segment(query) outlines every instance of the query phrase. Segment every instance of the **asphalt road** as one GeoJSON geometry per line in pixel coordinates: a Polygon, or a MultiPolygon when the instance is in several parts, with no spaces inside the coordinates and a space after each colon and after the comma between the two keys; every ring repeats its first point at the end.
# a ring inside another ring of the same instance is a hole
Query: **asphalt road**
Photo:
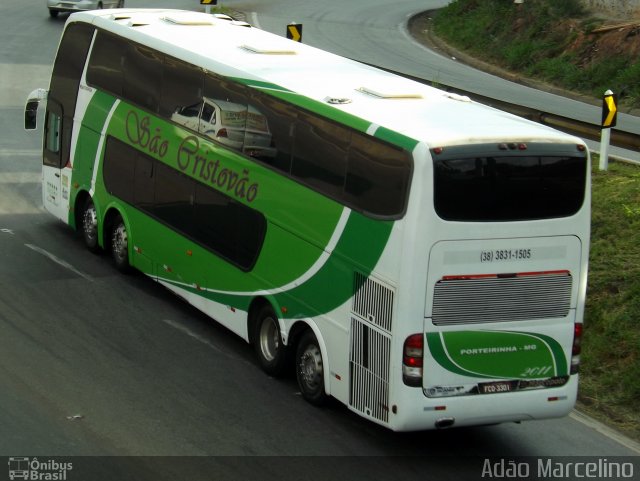
{"type": "MultiPolygon", "coordinates": [[[[78,237],[44,211],[41,202],[39,146],[41,132],[29,135],[21,129],[23,100],[32,88],[45,86],[64,19],[50,20],[41,0],[0,1],[0,273],[0,456],[37,456],[41,461],[56,456],[88,456],[72,459],[77,468],[66,479],[373,479],[480,479],[484,457],[607,456],[637,456],[640,452],[600,429],[571,417],[557,420],[419,433],[394,434],[355,416],[337,402],[321,410],[301,400],[293,379],[275,380],[262,374],[248,345],[141,275],[120,276],[105,257],[87,253],[78,237]]],[[[346,8],[340,18],[338,2],[321,3],[298,0],[296,19],[316,18],[315,29],[331,32],[350,29],[356,12],[346,8]]],[[[385,11],[380,1],[350,2],[349,6],[372,4],[370,19],[355,22],[373,41],[390,33],[376,18],[385,11]]],[[[127,0],[129,6],[155,6],[192,7],[193,1],[127,0]]],[[[249,12],[280,2],[257,3],[252,11],[245,2],[224,2],[249,12]]],[[[276,24],[274,14],[256,15],[261,23],[276,24]]],[[[0,480],[6,474],[0,465],[0,480]]]]}

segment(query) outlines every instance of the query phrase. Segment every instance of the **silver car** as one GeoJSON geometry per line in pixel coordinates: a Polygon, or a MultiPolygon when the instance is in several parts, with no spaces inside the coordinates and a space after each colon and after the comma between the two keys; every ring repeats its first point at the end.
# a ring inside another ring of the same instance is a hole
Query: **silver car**
{"type": "Polygon", "coordinates": [[[120,8],[124,7],[124,0],[47,0],[47,6],[52,17],[56,17],[61,12],[73,12],[87,10],[92,10],[106,8],[120,8]]]}

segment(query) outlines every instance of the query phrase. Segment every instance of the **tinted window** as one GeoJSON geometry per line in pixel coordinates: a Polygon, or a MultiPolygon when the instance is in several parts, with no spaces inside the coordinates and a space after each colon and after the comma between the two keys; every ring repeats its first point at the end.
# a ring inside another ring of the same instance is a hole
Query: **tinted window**
{"type": "Polygon", "coordinates": [[[262,246],[266,230],[266,220],[262,214],[148,156],[110,136],[107,141],[103,169],[104,182],[108,192],[148,214],[244,270],[250,270],[254,264],[262,246]]]}
{"type": "Polygon", "coordinates": [[[202,70],[194,66],[170,57],[165,57],[163,68],[161,92],[159,111],[160,115],[165,117],[169,117],[176,112],[180,112],[184,115],[191,116],[198,116],[202,96],[204,73],[202,70]]]}
{"type": "Polygon", "coordinates": [[[124,68],[124,77],[123,94],[125,98],[138,105],[151,111],[157,112],[160,98],[163,64],[163,55],[148,48],[135,44],[130,44],[125,57],[124,68]]]}
{"type": "Polygon", "coordinates": [[[103,167],[103,178],[107,191],[111,194],[129,203],[133,203],[134,199],[134,181],[135,163],[137,154],[134,149],[112,137],[107,137],[105,160],[103,167]]]}
{"type": "Polygon", "coordinates": [[[358,208],[366,212],[380,216],[396,216],[404,210],[411,174],[411,160],[408,154],[400,149],[380,142],[364,134],[354,133],[349,151],[348,168],[345,190],[345,199],[358,208]]]}
{"type": "Polygon", "coordinates": [[[161,163],[157,163],[155,170],[155,204],[152,213],[157,217],[169,225],[178,230],[185,233],[191,230],[190,226],[194,223],[193,212],[194,181],[190,178],[161,163]]]}
{"type": "Polygon", "coordinates": [[[575,214],[581,207],[584,200],[586,180],[586,157],[568,156],[532,156],[495,155],[443,160],[436,158],[434,162],[435,174],[434,179],[435,209],[439,216],[447,220],[470,221],[512,221],[563,217],[575,214]]]}
{"type": "Polygon", "coordinates": [[[72,117],[74,113],[80,80],[86,60],[88,50],[93,36],[94,28],[86,24],[74,23],[67,27],[62,38],[52,73],[50,96],[62,104],[65,116],[72,117]]]}
{"type": "Polygon", "coordinates": [[[351,132],[341,126],[317,117],[300,112],[297,118],[294,145],[294,156],[292,170],[292,174],[306,183],[317,187],[329,195],[341,197],[343,192],[347,165],[347,149],[351,139],[351,132]]]}
{"type": "Polygon", "coordinates": [[[264,115],[270,134],[269,144],[273,150],[267,155],[255,155],[253,156],[288,174],[291,173],[291,165],[293,148],[294,128],[297,111],[293,105],[287,103],[260,93],[254,92],[249,99],[249,104],[253,106],[264,115]]]}
{"type": "Polygon", "coordinates": [[[87,82],[91,85],[112,93],[118,96],[122,96],[124,78],[123,77],[124,59],[127,48],[127,44],[124,40],[101,31],[99,31],[96,37],[89,62],[87,73],[87,82]]]}
{"type": "Polygon", "coordinates": [[[197,183],[195,194],[194,215],[196,220],[193,224],[192,236],[211,248],[222,256],[243,267],[247,268],[253,265],[260,250],[266,227],[265,219],[261,214],[202,184],[197,183]]]}
{"type": "MultiPolygon", "coordinates": [[[[79,86],[87,55],[94,32],[94,27],[85,24],[73,23],[66,28],[57,54],[52,73],[49,95],[50,104],[56,104],[59,109],[56,113],[59,117],[57,125],[52,124],[53,119],[49,119],[48,134],[52,135],[56,131],[57,143],[56,158],[45,156],[45,163],[58,167],[64,166],[69,158],[69,151],[73,126],[73,118],[75,111],[79,86]]],[[[47,139],[48,144],[47,148],[53,148],[52,139],[47,139]]]]}

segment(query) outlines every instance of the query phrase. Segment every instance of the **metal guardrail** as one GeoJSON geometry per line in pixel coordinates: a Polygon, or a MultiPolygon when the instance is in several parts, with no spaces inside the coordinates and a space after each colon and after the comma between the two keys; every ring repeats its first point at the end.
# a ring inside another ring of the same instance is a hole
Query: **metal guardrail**
{"type": "MultiPolygon", "coordinates": [[[[594,124],[523,106],[481,95],[438,83],[437,88],[453,93],[466,96],[478,102],[554,128],[575,135],[595,141],[600,141],[602,127],[598,124],[594,124]]],[[[611,145],[633,151],[640,152],[640,135],[613,128],[611,132],[611,145]]],[[[375,65],[368,64],[375,67],[424,84],[433,85],[432,81],[413,76],[375,65]]]]}

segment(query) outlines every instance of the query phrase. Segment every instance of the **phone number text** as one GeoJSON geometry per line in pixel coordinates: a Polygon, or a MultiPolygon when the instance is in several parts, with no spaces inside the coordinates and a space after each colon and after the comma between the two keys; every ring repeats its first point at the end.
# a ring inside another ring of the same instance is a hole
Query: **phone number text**
{"type": "Polygon", "coordinates": [[[524,248],[526,249],[504,249],[481,251],[480,258],[480,262],[508,261],[513,260],[527,260],[532,258],[532,253],[531,249],[524,248]]]}

